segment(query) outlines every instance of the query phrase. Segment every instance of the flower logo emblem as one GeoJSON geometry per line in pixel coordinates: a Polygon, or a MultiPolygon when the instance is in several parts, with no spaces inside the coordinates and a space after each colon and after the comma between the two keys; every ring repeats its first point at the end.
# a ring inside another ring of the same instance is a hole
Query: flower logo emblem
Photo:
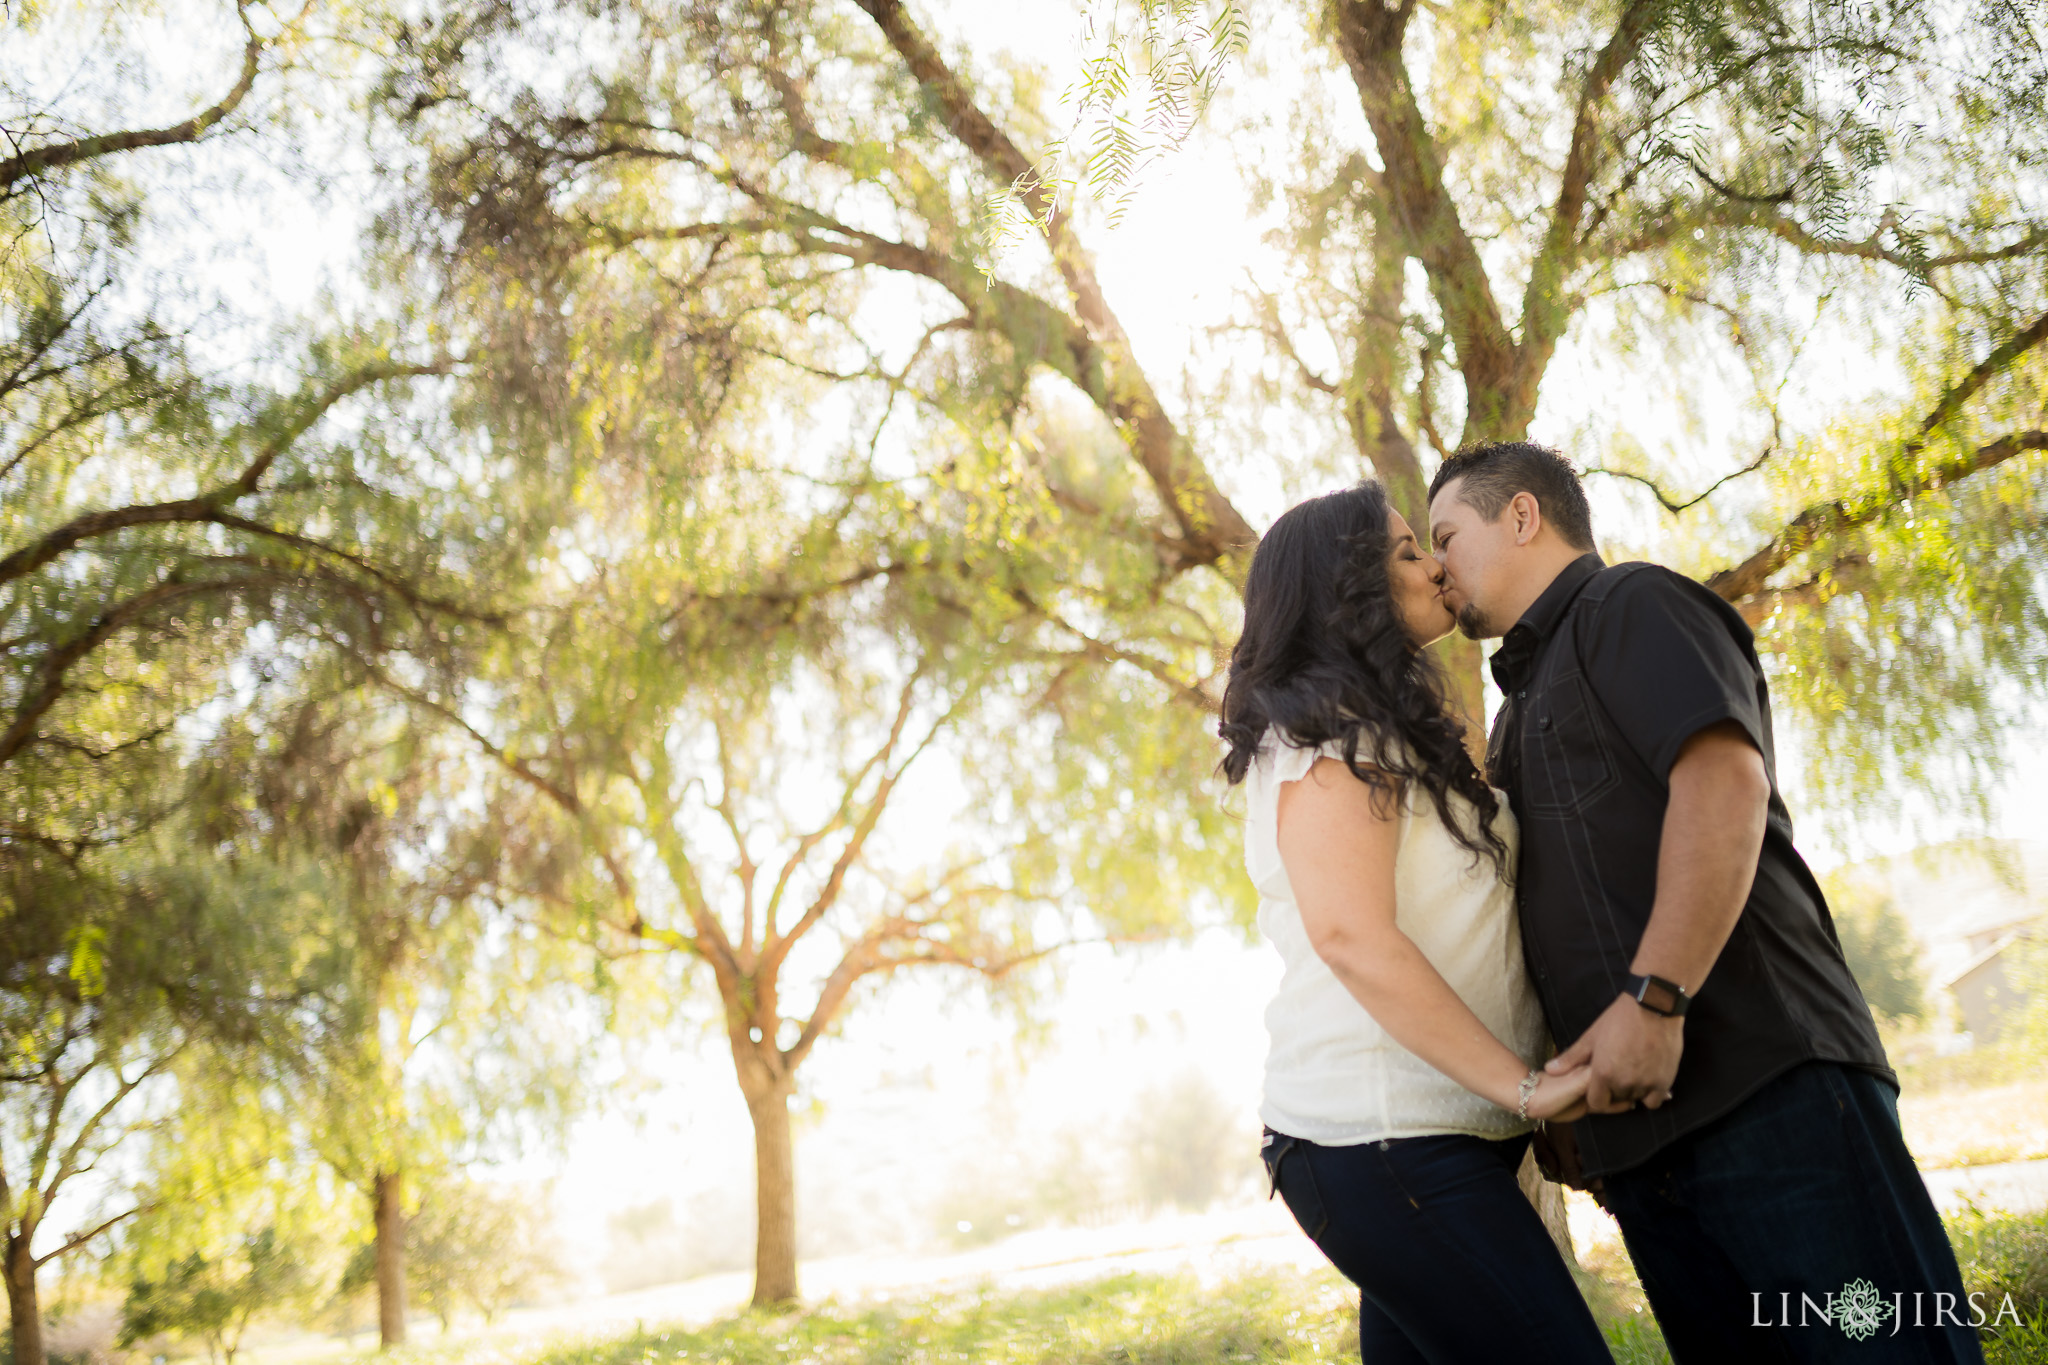
{"type": "Polygon", "coordinates": [[[1895,1305],[1881,1296],[1876,1287],[1866,1280],[1860,1278],[1846,1284],[1834,1298],[1835,1324],[1850,1338],[1861,1341],[1872,1337],[1895,1311],[1895,1305]]]}

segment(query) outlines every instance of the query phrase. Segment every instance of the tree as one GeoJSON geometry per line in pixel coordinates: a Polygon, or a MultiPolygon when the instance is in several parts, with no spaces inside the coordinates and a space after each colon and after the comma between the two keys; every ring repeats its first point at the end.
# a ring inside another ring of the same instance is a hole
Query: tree
{"type": "MultiPolygon", "coordinates": [[[[454,1173],[466,1164],[562,1134],[584,1098],[583,1073],[598,1025],[575,946],[519,928],[504,900],[526,896],[505,863],[505,830],[472,809],[477,774],[449,744],[417,725],[352,664],[308,674],[287,705],[251,723],[266,741],[261,800],[274,817],[279,847],[314,863],[325,875],[337,959],[336,1026],[302,1058],[293,1095],[311,1149],[367,1201],[381,1342],[387,1348],[405,1341],[409,1250],[418,1244],[416,1191],[423,1186],[455,1199],[463,1188],[454,1173]]],[[[426,1293],[446,1317],[453,1272],[440,1265],[426,1293]]]]}
{"type": "MultiPolygon", "coordinates": [[[[213,754],[170,820],[81,867],[60,861],[8,864],[8,915],[0,924],[6,966],[0,989],[0,1212],[14,1357],[18,1365],[44,1365],[38,1274],[49,1262],[85,1248],[175,1194],[119,1173],[151,1139],[181,1121],[209,1130],[201,1145],[211,1154],[242,1128],[237,1108],[253,1089],[274,1088],[277,1058],[295,1053],[319,1027],[318,993],[327,964],[319,951],[320,897],[292,868],[253,857],[236,798],[234,769],[213,754]],[[79,1190],[94,1187],[96,1211],[82,1208],[79,1190]]],[[[247,1180],[252,1170],[227,1159],[210,1167],[216,1177],[247,1180]]],[[[182,1196],[218,1200],[218,1183],[182,1196]]]]}
{"type": "Polygon", "coordinates": [[[544,1200],[533,1190],[495,1186],[471,1179],[453,1179],[423,1191],[420,1208],[407,1223],[407,1254],[420,1304],[439,1318],[445,1330],[458,1310],[473,1309],[489,1323],[500,1311],[527,1300],[562,1276],[563,1268],[552,1253],[552,1233],[544,1200]]]}
{"type": "Polygon", "coordinates": [[[1879,771],[1913,767],[1959,731],[1984,728],[1993,708],[1934,653],[1916,677],[1899,677],[1885,636],[1960,631],[2024,686],[2041,639],[2030,626],[2021,642],[1995,623],[2037,618],[2037,584],[1995,569],[1946,602],[1930,600],[1964,563],[2026,554],[2039,530],[2027,493],[2044,439],[2037,429],[2037,346],[2048,329],[2038,282],[2048,232],[2029,211],[2038,153],[2042,61],[2003,17],[1934,14],[1914,4],[1798,11],[1628,3],[1499,23],[1485,5],[1436,9],[1336,0],[1320,16],[1368,124],[1369,146],[1305,140],[1287,195],[1296,278],[1258,301],[1260,326],[1305,389],[1339,405],[1358,448],[1397,490],[1420,474],[1412,450],[1462,421],[1461,442],[1524,436],[1559,348],[1572,333],[1628,362],[1633,338],[1663,342],[1673,365],[1639,355],[1639,368],[1683,398],[1735,404],[1756,442],[1695,496],[1618,431],[1586,463],[1654,497],[1685,563],[1764,631],[1785,694],[1821,732],[1817,748],[1863,765],[1822,764],[1833,790],[1869,794],[1879,771]],[[1801,414],[1791,402],[1805,343],[1821,329],[1871,325],[1858,341],[1897,363],[1905,378],[1858,416],[1822,401],[1801,414]],[[1754,387],[1747,396],[1699,375],[1721,359],[1754,387]],[[1743,478],[1762,473],[1771,491],[1742,503],[1743,478]],[[1303,362],[1307,331],[1335,371],[1303,362]],[[1729,551],[1775,516],[1760,545],[1729,551]],[[1898,714],[1908,694],[1941,700],[1898,714]],[[2013,510],[1985,524],[1986,502],[2013,510]]]}
{"type": "MultiPolygon", "coordinates": [[[[754,1127],[757,1219],[754,1302],[770,1305],[796,1298],[796,1178],[790,1108],[803,1067],[869,982],[909,967],[946,966],[1001,982],[1059,946],[1058,924],[1085,934],[1059,832],[1033,828],[1032,784],[997,760],[965,777],[978,826],[951,838],[906,824],[896,811],[942,739],[970,739],[977,758],[1007,740],[1019,719],[1016,694],[971,645],[954,652],[941,640],[852,627],[843,639],[791,628],[736,642],[719,630],[722,607],[648,612],[641,576],[613,568],[620,581],[577,596],[536,644],[505,660],[535,681],[516,714],[492,716],[443,704],[505,766],[507,781],[540,795],[558,815],[552,843],[581,851],[587,875],[560,885],[559,912],[613,954],[668,955],[710,980],[719,1003],[718,1024],[754,1127]]],[[[1089,917],[1113,936],[1147,932],[1179,911],[1151,893],[1089,917]]]]}
{"type": "MultiPolygon", "coordinates": [[[[221,841],[249,834],[232,794],[211,793],[231,835],[206,828],[194,866],[166,858],[179,794],[196,785],[186,763],[211,739],[253,755],[305,736],[252,730],[240,714],[288,718],[300,684],[324,686],[332,657],[372,658],[414,676],[448,666],[467,632],[491,629],[492,614],[474,604],[519,578],[537,521],[520,488],[446,439],[437,410],[416,403],[409,381],[458,375],[460,366],[425,343],[403,358],[398,325],[259,327],[258,381],[208,372],[196,358],[140,242],[181,188],[144,174],[155,148],[260,134],[288,114],[271,99],[289,66],[304,77],[308,13],[282,27],[258,6],[226,12],[244,38],[239,73],[223,97],[167,127],[80,128],[63,106],[6,77],[8,157],[0,163],[0,213],[9,243],[0,270],[0,601],[8,648],[0,688],[0,864],[11,878],[0,924],[0,982],[22,991],[17,1082],[39,1081],[85,1102],[102,1074],[130,1098],[74,1136],[50,1106],[42,1142],[81,1141],[77,1156],[146,1131],[156,1112],[142,1102],[195,1037],[173,980],[137,977],[139,1023],[105,1009],[87,971],[108,942],[159,928],[144,909],[209,875],[223,904],[264,914],[266,887],[240,884],[221,841]]],[[[373,788],[342,812],[301,772],[302,790],[261,810],[275,866],[334,870],[388,811],[373,788]],[[310,849],[299,821],[342,837],[310,849]]],[[[387,906],[335,925],[372,1003],[337,990],[327,1003],[357,1006],[370,1031],[422,1008],[401,998],[424,909],[387,906]]],[[[299,1040],[299,1095],[384,1074],[380,1059],[343,1047],[345,1029],[299,1040]]],[[[32,1278],[37,1205],[77,1173],[35,1154],[17,1215],[18,1279],[32,1278]]],[[[365,1171],[397,1276],[403,1170],[365,1171]]],[[[279,766],[250,761],[232,769],[280,792],[279,766]]],[[[332,102],[339,84],[324,72],[292,93],[332,102]]],[[[123,66],[108,96],[117,109],[142,83],[123,66]]],[[[373,1144],[394,1125],[374,1122],[332,1131],[373,1144]]],[[[272,970],[276,964],[227,954],[206,963],[272,970]]],[[[198,921],[232,940],[216,906],[198,921]]],[[[32,1286],[24,1286],[16,1313],[34,1315],[32,1286]]]]}
{"type": "MultiPolygon", "coordinates": [[[[1566,12],[1335,0],[1274,16],[1246,58],[1300,113],[1293,155],[1262,159],[1249,178],[1285,205],[1286,277],[1251,290],[1240,330],[1260,335],[1288,377],[1277,391],[1321,417],[1415,516],[1431,451],[1529,433],[1560,348],[1571,342],[1737,414],[1756,444],[1719,467],[1598,433],[1588,466],[1656,499],[1671,552],[1761,627],[1781,697],[1815,729],[1821,790],[1869,795],[1892,773],[1965,792],[1982,775],[1940,758],[1959,733],[1972,755],[1996,751],[1999,686],[2038,688],[2048,614],[2039,609],[2038,342],[2048,331],[2039,267],[2048,232],[2029,210],[2040,157],[2041,60],[2022,18],[1988,12],[1942,18],[1911,4],[1813,10],[1620,3],[1566,12]],[[1788,388],[1815,327],[1857,329],[1906,379],[1857,413],[1823,401],[1795,411],[1788,388]],[[1703,355],[1752,378],[1752,394],[1700,379],[1703,355]],[[1324,69],[1349,81],[1350,110],[1320,97],[1324,69]],[[1674,486],[1695,463],[1708,464],[1700,497],[1674,486]],[[1960,660],[1988,658],[1996,684],[1960,660]]],[[[1087,205],[1064,203],[1032,148],[1053,132],[1034,72],[999,69],[941,41],[899,0],[799,7],[704,3],[689,20],[629,5],[630,52],[545,91],[505,85],[526,35],[507,11],[451,9],[404,54],[389,90],[438,170],[419,200],[474,304],[490,279],[545,291],[576,272],[653,271],[691,301],[699,335],[873,397],[869,440],[883,447],[901,394],[928,420],[1013,432],[1078,399],[1114,434],[1135,478],[1104,502],[1028,455],[1018,469],[1068,520],[1121,536],[1136,555],[1093,581],[1085,604],[1057,593],[1030,602],[1046,638],[1101,667],[1144,673],[1175,701],[1212,708],[1229,613],[1204,610],[1240,570],[1255,534],[1211,469],[1219,432],[1136,360],[1086,243],[1087,205]],[[1035,243],[994,258],[980,226],[992,199],[1035,228],[1035,243]],[[767,329],[750,325],[764,306],[788,321],[767,329]]],[[[1449,658],[1468,715],[1480,714],[1478,654],[1461,646],[1449,658]]],[[[909,555],[867,563],[862,581],[924,567],[909,555]]],[[[832,592],[845,576],[802,579],[785,593],[832,592]]]]}
{"type": "Polygon", "coordinates": [[[306,1296],[310,1278],[296,1248],[282,1240],[272,1226],[247,1237],[231,1258],[211,1261],[196,1251],[169,1265],[159,1280],[137,1278],[131,1282],[123,1308],[119,1343],[124,1349],[161,1334],[203,1340],[210,1358],[231,1365],[252,1318],[265,1311],[275,1312],[306,1296]]]}
{"type": "MultiPolygon", "coordinates": [[[[2,85],[11,154],[0,162],[0,227],[10,244],[0,274],[0,482],[8,507],[0,528],[0,618],[8,623],[7,669],[0,677],[0,770],[31,761],[39,770],[16,781],[60,786],[98,767],[115,767],[161,737],[176,699],[153,660],[198,650],[226,655],[255,620],[286,624],[296,609],[311,609],[342,627],[440,602],[396,537],[377,553],[338,527],[401,520],[373,450],[309,451],[325,417],[381,384],[450,372],[448,359],[400,360],[374,337],[339,337],[315,343],[282,386],[236,385],[195,369],[179,325],[164,318],[136,245],[155,204],[124,172],[133,158],[165,145],[215,142],[238,121],[263,71],[303,36],[291,27],[260,35],[261,12],[245,4],[230,11],[245,39],[238,76],[219,101],[168,127],[81,131],[29,86],[2,85]],[[128,694],[119,725],[103,697],[110,688],[128,694]]],[[[65,837],[31,818],[15,837],[65,837]]]]}
{"type": "Polygon", "coordinates": [[[1843,954],[1873,1012],[1895,1021],[1924,1018],[1926,979],[1909,924],[1890,896],[1837,874],[1827,885],[1829,908],[1843,954]]]}

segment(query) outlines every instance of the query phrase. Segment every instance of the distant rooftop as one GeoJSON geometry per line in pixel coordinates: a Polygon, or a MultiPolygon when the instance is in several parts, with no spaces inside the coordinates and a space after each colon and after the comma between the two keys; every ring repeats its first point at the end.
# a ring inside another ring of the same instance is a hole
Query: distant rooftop
{"type": "Polygon", "coordinates": [[[1967,839],[1926,846],[1905,853],[1872,859],[1837,870],[1828,880],[1846,882],[1890,895],[1920,946],[1930,976],[1947,982],[2020,926],[2048,914],[2048,842],[2034,840],[1967,839]]]}

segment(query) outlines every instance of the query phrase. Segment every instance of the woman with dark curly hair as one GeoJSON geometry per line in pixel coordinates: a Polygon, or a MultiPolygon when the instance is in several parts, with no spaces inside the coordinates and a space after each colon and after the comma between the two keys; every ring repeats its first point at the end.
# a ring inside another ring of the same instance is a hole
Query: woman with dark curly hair
{"type": "Polygon", "coordinates": [[[1551,1046],[1523,958],[1511,886],[1517,834],[1513,815],[1475,768],[1426,648],[1455,625],[1439,591],[1443,573],[1375,483],[1304,501],[1280,517],[1259,544],[1246,581],[1243,635],[1234,650],[1223,705],[1224,774],[1247,791],[1247,866],[1261,897],[1259,927],[1283,957],[1284,976],[1266,1017],[1271,1039],[1262,1109],[1265,1161],[1274,1184],[1305,1231],[1359,1289],[1363,1362],[1610,1361],[1611,1357],[1576,1285],[1515,1178],[1535,1122],[1582,1115],[1588,1071],[1553,1076],[1542,1068],[1551,1046]]]}

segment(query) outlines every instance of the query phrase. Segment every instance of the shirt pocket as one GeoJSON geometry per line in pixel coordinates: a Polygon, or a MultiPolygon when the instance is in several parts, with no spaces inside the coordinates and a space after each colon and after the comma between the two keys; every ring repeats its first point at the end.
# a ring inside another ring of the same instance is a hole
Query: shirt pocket
{"type": "Polygon", "coordinates": [[[1577,815],[1619,783],[1619,771],[1596,714],[1596,704],[1581,673],[1557,676],[1531,711],[1525,729],[1522,781],[1526,813],[1557,818],[1577,815]]]}

